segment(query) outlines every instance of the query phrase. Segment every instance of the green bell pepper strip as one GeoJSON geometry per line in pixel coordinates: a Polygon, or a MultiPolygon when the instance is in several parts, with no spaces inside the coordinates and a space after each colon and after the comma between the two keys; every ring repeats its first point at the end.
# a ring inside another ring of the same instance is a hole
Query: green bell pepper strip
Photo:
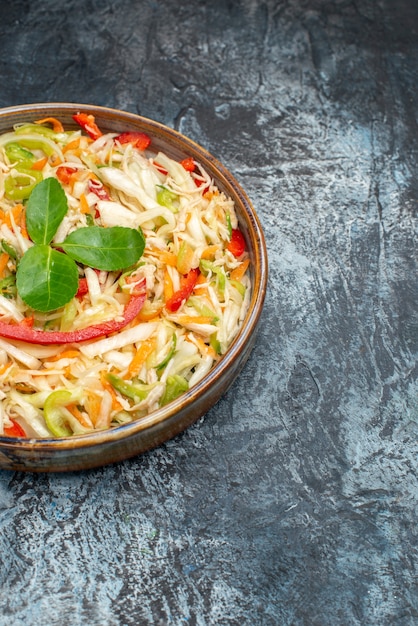
{"type": "Polygon", "coordinates": [[[166,383],[166,387],[164,392],[160,400],[160,407],[164,406],[175,399],[179,396],[184,392],[188,390],[189,386],[187,380],[183,377],[179,375],[172,376],[168,376],[166,383]]]}
{"type": "Polygon", "coordinates": [[[4,239],[1,242],[1,247],[3,250],[5,252],[12,258],[15,260],[18,258],[18,254],[15,248],[4,239]]]}
{"type": "Polygon", "coordinates": [[[218,339],[217,338],[217,332],[216,332],[211,335],[210,336],[210,345],[217,355],[221,353],[221,345],[218,339]]]}
{"type": "Polygon", "coordinates": [[[232,227],[230,215],[229,213],[226,213],[226,218],[228,234],[228,238],[230,241],[232,234],[232,227]]]}
{"type": "Polygon", "coordinates": [[[131,399],[136,403],[138,403],[146,399],[150,391],[155,387],[157,383],[151,384],[137,383],[135,384],[127,382],[114,374],[108,373],[107,375],[107,379],[114,389],[123,395],[131,399]]]}
{"type": "Polygon", "coordinates": [[[5,194],[8,199],[16,201],[27,199],[37,183],[39,183],[43,178],[42,172],[31,169],[30,165],[27,161],[14,165],[13,170],[17,170],[17,175],[9,174],[5,180],[4,184],[5,194]]]}
{"type": "Polygon", "coordinates": [[[221,294],[223,294],[225,289],[226,281],[226,276],[225,272],[223,268],[214,264],[213,262],[203,259],[200,262],[200,266],[203,270],[207,272],[211,272],[216,275],[217,279],[217,286],[221,294]]]}
{"type": "Polygon", "coordinates": [[[173,356],[175,352],[177,341],[177,337],[175,333],[173,333],[172,340],[172,345],[168,353],[164,359],[155,367],[156,371],[159,372],[164,369],[170,360],[173,356]]]}
{"type": "MultiPolygon", "coordinates": [[[[45,155],[50,156],[55,153],[62,155],[61,151],[59,147],[54,141],[54,139],[43,135],[38,133],[37,136],[35,133],[28,135],[15,136],[15,143],[18,143],[21,147],[26,148],[29,150],[41,150],[45,155]]],[[[7,142],[6,145],[7,145],[11,142],[7,142]]]]}
{"type": "Polygon", "coordinates": [[[13,296],[16,292],[16,277],[14,274],[4,278],[0,280],[0,292],[3,296],[8,297],[13,296]]]}
{"type": "Polygon", "coordinates": [[[234,280],[230,280],[230,284],[237,290],[242,297],[244,297],[246,289],[245,285],[243,285],[240,281],[234,280]]]}
{"type": "Polygon", "coordinates": [[[48,429],[55,437],[66,437],[75,434],[89,433],[89,429],[83,427],[80,423],[69,411],[64,408],[68,405],[79,402],[81,398],[80,393],[72,393],[64,388],[51,393],[45,400],[43,413],[46,425],[48,429]]]}
{"type": "Polygon", "coordinates": [[[48,138],[54,140],[56,140],[57,133],[51,128],[43,125],[31,123],[27,123],[19,126],[14,129],[15,134],[18,135],[30,134],[34,133],[48,138]]]}
{"type": "Polygon", "coordinates": [[[192,296],[188,299],[187,304],[193,307],[197,311],[199,315],[212,318],[212,323],[219,321],[219,317],[207,306],[201,303],[199,299],[195,296],[192,296]]]}
{"type": "Polygon", "coordinates": [[[35,162],[36,158],[33,153],[28,150],[24,148],[16,142],[10,142],[5,146],[4,150],[6,155],[11,163],[20,162],[26,162],[31,163],[35,162]]]}
{"type": "Polygon", "coordinates": [[[165,187],[161,185],[156,185],[159,189],[157,193],[157,203],[167,208],[173,212],[173,213],[177,213],[179,209],[175,202],[178,202],[179,196],[165,187]]]}

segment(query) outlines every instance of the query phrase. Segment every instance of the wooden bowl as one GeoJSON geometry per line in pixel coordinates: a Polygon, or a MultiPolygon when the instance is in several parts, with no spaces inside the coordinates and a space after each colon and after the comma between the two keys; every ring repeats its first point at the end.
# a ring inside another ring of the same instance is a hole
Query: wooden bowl
{"type": "Polygon", "coordinates": [[[249,357],[256,340],[256,334],[265,298],[268,270],[267,254],[264,237],[259,220],[246,194],[228,170],[215,158],[199,145],[172,129],[152,120],[130,113],[97,106],[69,103],[40,103],[0,109],[0,133],[9,132],[15,124],[53,116],[61,120],[65,128],[78,128],[72,120],[72,115],[80,111],[93,114],[99,127],[105,132],[142,131],[152,136],[152,146],[155,151],[161,150],[170,157],[179,160],[191,155],[201,163],[214,180],[219,189],[234,200],[241,229],[245,236],[251,260],[252,295],[248,312],[240,331],[226,353],[202,380],[174,401],[139,420],[104,431],[61,439],[19,439],[0,436],[0,469],[40,472],[56,472],[82,470],[117,462],[142,453],[157,446],[180,433],[207,412],[229,388],[240,372],[249,357]]]}

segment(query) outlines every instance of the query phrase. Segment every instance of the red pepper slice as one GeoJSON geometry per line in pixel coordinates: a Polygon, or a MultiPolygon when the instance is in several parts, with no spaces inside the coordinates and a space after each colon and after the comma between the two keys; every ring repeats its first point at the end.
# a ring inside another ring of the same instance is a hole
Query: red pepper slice
{"type": "Polygon", "coordinates": [[[194,268],[181,278],[180,283],[180,288],[172,296],[166,303],[166,307],[168,311],[172,312],[176,312],[180,307],[183,301],[188,299],[192,292],[195,286],[200,273],[199,268],[194,268]]]}
{"type": "Polygon", "coordinates": [[[72,116],[73,120],[82,128],[86,131],[89,136],[94,140],[98,139],[103,134],[98,127],[95,121],[95,117],[91,114],[79,113],[72,116]]]}
{"type": "Polygon", "coordinates": [[[228,250],[236,257],[240,257],[244,252],[246,248],[245,240],[243,235],[239,229],[233,229],[232,232],[231,238],[227,246],[227,250],[228,250]]]}
{"type": "Polygon", "coordinates": [[[26,437],[26,434],[24,430],[20,425],[19,423],[12,419],[12,421],[11,419],[12,425],[8,427],[4,427],[4,436],[11,437],[26,437]]]}
{"type": "Polygon", "coordinates": [[[104,200],[111,200],[111,199],[103,184],[98,180],[96,179],[89,179],[88,182],[88,187],[89,191],[95,194],[99,199],[104,200]]]}
{"type": "Polygon", "coordinates": [[[85,277],[83,277],[79,279],[78,289],[76,294],[75,297],[80,298],[81,298],[86,294],[89,292],[87,280],[85,277]]]}
{"type": "Polygon", "coordinates": [[[180,162],[183,167],[186,171],[193,172],[195,169],[195,163],[193,157],[187,157],[180,162]]]}
{"type": "Polygon", "coordinates": [[[168,173],[168,171],[161,165],[158,162],[154,161],[153,160],[153,164],[156,169],[161,173],[164,175],[167,175],[168,173]]]}
{"type": "Polygon", "coordinates": [[[18,324],[9,324],[5,322],[0,322],[0,335],[7,338],[20,340],[28,343],[46,345],[55,344],[78,343],[109,335],[119,331],[123,328],[135,318],[142,308],[146,298],[145,290],[140,293],[136,293],[132,295],[125,309],[122,319],[118,321],[112,320],[74,331],[49,331],[35,330],[24,325],[18,324]]]}
{"type": "Polygon", "coordinates": [[[59,166],[56,171],[56,174],[59,181],[64,184],[68,184],[69,183],[71,179],[71,175],[77,172],[77,168],[73,168],[68,166],[59,166]]]}
{"type": "Polygon", "coordinates": [[[132,143],[134,147],[140,150],[144,150],[150,145],[151,141],[150,137],[146,134],[142,132],[129,131],[120,134],[114,139],[122,144],[128,143],[132,143]]]}
{"type": "MultiPolygon", "coordinates": [[[[88,293],[89,289],[87,279],[86,277],[79,278],[78,287],[75,297],[80,299],[88,293]]],[[[139,288],[138,292],[134,290],[130,291],[131,295],[141,295],[144,290],[145,283],[142,281],[138,284],[137,289],[139,288]]],[[[99,276],[101,271],[95,268],[96,275],[99,276]]],[[[128,282],[128,280],[125,281],[128,282]]]]}

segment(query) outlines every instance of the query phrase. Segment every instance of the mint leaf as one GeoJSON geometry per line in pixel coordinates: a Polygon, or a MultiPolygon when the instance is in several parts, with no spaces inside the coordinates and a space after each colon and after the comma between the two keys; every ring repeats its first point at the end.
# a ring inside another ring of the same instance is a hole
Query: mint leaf
{"type": "Polygon", "coordinates": [[[30,307],[36,310],[45,312],[54,310],[63,306],[73,298],[78,288],[78,272],[76,264],[71,258],[47,245],[34,245],[27,250],[20,261],[16,276],[16,286],[22,300],[30,307]]]}
{"type": "Polygon", "coordinates": [[[50,243],[68,209],[67,199],[64,191],[61,185],[57,179],[51,177],[45,179],[37,184],[33,189],[28,199],[26,209],[26,227],[29,235],[33,242],[37,244],[46,244],[50,243]]]}
{"type": "Polygon", "coordinates": [[[95,226],[81,228],[73,232],[58,246],[76,261],[97,269],[109,271],[124,269],[136,263],[143,253],[145,246],[145,239],[141,230],[118,226],[107,228],[95,226]]]}

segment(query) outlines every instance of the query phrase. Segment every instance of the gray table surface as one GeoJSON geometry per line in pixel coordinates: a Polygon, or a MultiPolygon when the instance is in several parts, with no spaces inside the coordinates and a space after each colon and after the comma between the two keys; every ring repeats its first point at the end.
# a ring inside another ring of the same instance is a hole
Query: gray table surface
{"type": "Polygon", "coordinates": [[[413,0],[214,0],[99,0],[56,2],[49,0],[0,2],[0,106],[49,101],[92,103],[136,112],[180,130],[222,160],[248,192],[265,230],[270,262],[269,289],[256,346],[242,374],[218,404],[186,432],[145,455],[112,466],[79,473],[33,475],[0,470],[0,625],[10,626],[67,625],[325,626],[348,625],[406,626],[418,624],[417,543],[418,384],[417,379],[418,322],[417,289],[418,4],[413,0]]]}

